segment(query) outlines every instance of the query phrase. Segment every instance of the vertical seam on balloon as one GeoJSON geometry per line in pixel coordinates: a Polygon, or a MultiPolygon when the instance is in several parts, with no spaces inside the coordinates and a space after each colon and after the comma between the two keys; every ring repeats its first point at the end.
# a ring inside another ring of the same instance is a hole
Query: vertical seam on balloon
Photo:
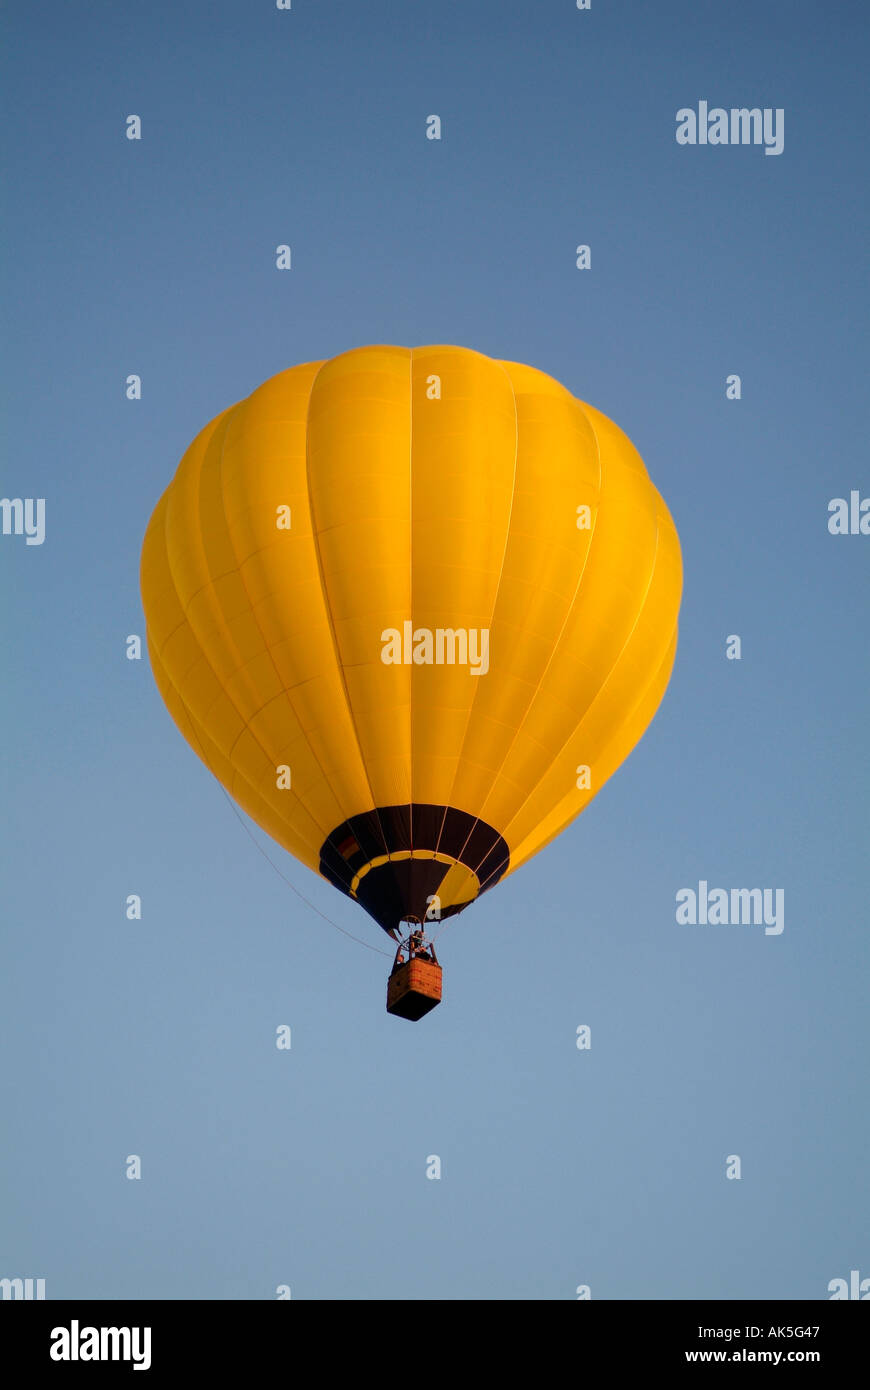
{"type": "MultiPolygon", "coordinates": [[[[226,796],[236,800],[234,788],[240,782],[256,801],[260,802],[265,809],[281,823],[280,818],[262,794],[239,768],[230,765],[232,776],[229,789],[215,770],[206,751],[206,744],[212,745],[221,759],[227,759],[206,731],[202,722],[194,713],[158,653],[156,658],[163,676],[183,707],[198,747],[198,756],[210,774],[216,781],[226,796]]],[[[271,838],[277,839],[276,835],[260,820],[250,812],[246,812],[271,838]]],[[[289,850],[283,845],[285,852],[291,853],[306,867],[316,872],[314,868],[301,859],[297,850],[289,850]]],[[[309,810],[300,802],[314,827],[320,833],[320,826],[309,810]]],[[[311,851],[311,857],[316,859],[319,855],[319,845],[314,845],[311,851]]],[[[310,847],[300,833],[297,837],[308,853],[310,847]]]]}
{"type": "Polygon", "coordinates": [[[631,641],[644,610],[654,577],[658,558],[660,533],[658,507],[654,507],[655,542],[651,564],[642,597],[636,610],[634,619],[618,654],[592,700],[587,707],[580,721],[563,742],[556,754],[520,804],[516,808],[503,833],[505,839],[519,815],[571,741],[579,734],[590,712],[601,698],[621,661],[631,641]]]}
{"type": "MultiPolygon", "coordinates": [[[[171,560],[171,550],[168,543],[167,535],[169,516],[175,495],[170,491],[164,519],[163,547],[168,571],[180,606],[184,614],[184,621],[201,655],[212,674],[221,684],[222,691],[241,722],[248,727],[246,718],[234,700],[230,698],[222,684],[204,646],[189,617],[188,608],[194,597],[208,588],[212,581],[208,580],[195,591],[186,607],[182,601],[171,560]]],[[[181,688],[174,679],[159,651],[162,667],[184,708],[202,750],[202,761],[212,776],[223,786],[222,779],[213,771],[199,738],[200,731],[208,738],[205,727],[194,713],[181,688]]],[[[200,514],[201,482],[202,471],[207,449],[217,431],[217,425],[202,450],[195,470],[196,516],[198,522],[200,514]]],[[[237,778],[242,782],[265,804],[270,805],[249,779],[231,763],[228,755],[221,754],[232,768],[234,786],[237,778]]],[[[239,407],[241,402],[223,413],[225,438],[231,412],[239,407]]],[[[319,828],[319,824],[296,793],[297,798],[312,822],[319,828]]],[[[269,762],[269,755],[257,736],[251,731],[254,739],[269,762]]],[[[201,531],[200,527],[195,533],[203,551],[201,531]]],[[[221,446],[221,459],[223,454],[223,440],[221,446]]]]}
{"type": "MultiPolygon", "coordinates": [[[[218,473],[219,490],[225,524],[228,547],[235,562],[237,574],[248,601],[250,615],[259,634],[281,690],[278,699],[283,695],[294,719],[302,733],[311,755],[334,799],[337,807],[341,811],[341,802],[325,771],[320,760],[305,734],[300,717],[290,697],[290,690],[286,688],[259,620],[243,573],[230,524],[226,500],[224,472],[224,455],[227,431],[221,445],[218,473]]],[[[267,750],[253,730],[250,721],[262,711],[256,709],[249,718],[244,719],[245,727],[233,743],[229,755],[230,762],[234,748],[245,731],[249,732],[259,745],[268,761],[272,761],[267,750]]],[[[324,837],[328,837],[328,831],[312,813],[291,786],[295,801],[302,807],[321,831],[324,837]]],[[[250,396],[241,404],[250,408],[250,396]]],[[[228,640],[234,645],[227,629],[228,640]]]]}
{"type": "MultiPolygon", "coordinates": [[[[603,470],[599,440],[593,425],[582,409],[582,404],[577,398],[571,396],[589,427],[594,441],[598,466],[598,504],[584,559],[571,600],[549,657],[523,715],[504,754],[500,763],[491,780],[490,790],[482,805],[481,816],[485,818],[486,807],[502,774],[514,747],[545,682],[549,669],[556,657],[563,636],[572,614],[580,592],[584,575],[589,562],[598,522],[598,517],[603,491],[603,470]]],[[[506,830],[500,830],[503,838],[507,844],[506,830]]],[[[482,883],[480,892],[485,887],[482,883]]],[[[477,868],[481,867],[483,859],[477,868]]]]}
{"type": "MultiPolygon", "coordinates": [[[[212,771],[199,738],[199,734],[188,708],[167,673],[161,662],[161,670],[166,677],[168,682],[178,695],[191,723],[192,730],[200,746],[200,758],[213,777],[215,776],[222,793],[248,836],[257,849],[283,881],[290,887],[292,892],[314,912],[330,925],[356,942],[389,958],[391,953],[382,951],[363,940],[355,936],[330,918],[305,896],[283,873],[259,843],[245,824],[235,799],[227,789],[225,785],[212,771]]],[[[256,817],[251,817],[261,829],[274,838],[256,817]]],[[[268,809],[268,804],[261,797],[259,798],[268,809]]],[[[259,796],[255,789],[251,788],[255,796],[259,796]]],[[[244,779],[248,787],[252,786],[244,779]]],[[[304,867],[309,867],[300,860],[304,867]]],[[[299,855],[294,855],[297,859],[299,855]]]]}
{"type": "MultiPolygon", "coordinates": [[[[283,683],[261,625],[255,613],[249,589],[243,575],[229,521],[224,484],[224,456],[229,424],[229,420],[221,443],[217,474],[218,488],[224,519],[228,547],[236,567],[226,574],[237,574],[248,602],[250,614],[257,631],[262,639],[264,651],[268,656],[281,689],[278,700],[283,694],[297,724],[301,724],[283,683]]],[[[237,777],[254,791],[261,801],[267,806],[271,806],[270,801],[254,785],[246,774],[233,763],[233,751],[246,731],[259,747],[267,763],[274,764],[273,757],[252,726],[252,721],[260,713],[263,706],[246,716],[231,699],[232,704],[244,727],[235,738],[226,755],[226,759],[233,770],[233,784],[237,777]]],[[[327,834],[319,821],[291,787],[293,797],[322,835],[327,834]]],[[[238,654],[238,648],[223,617],[223,613],[217,608],[224,634],[225,645],[232,651],[238,654]]],[[[323,768],[310,746],[310,750],[317,765],[323,774],[323,768]]],[[[240,408],[249,406],[249,397],[239,403],[240,408]]],[[[199,498],[199,484],[202,474],[202,466],[197,477],[199,498]]],[[[279,823],[283,823],[283,818],[275,807],[279,823]]],[[[223,694],[229,699],[226,688],[221,681],[223,694]]],[[[244,671],[244,665],[239,665],[236,672],[244,671]]],[[[335,796],[336,804],[340,807],[339,798],[335,796]]],[[[335,794],[324,774],[326,783],[335,794]]]]}
{"type": "MultiPolygon", "coordinates": [[[[507,379],[513,404],[515,433],[514,438],[514,454],[512,488],[499,575],[495,588],[489,627],[490,632],[498,604],[498,599],[503,577],[506,557],[509,544],[516,488],[518,456],[518,413],[517,400],[512,377],[502,362],[498,360],[497,364],[507,379]]],[[[452,806],[453,794],[462,762],[477,695],[480,685],[479,680],[469,705],[467,719],[447,806],[452,806]]],[[[481,818],[479,814],[474,820],[459,853],[463,852],[481,818]]],[[[446,821],[446,812],[442,830],[446,821]]]]}
{"type": "MultiPolygon", "coordinates": [[[[362,745],[346,683],[331,612],[319,544],[319,533],[315,524],[312,490],[310,484],[310,408],[317,381],[327,361],[323,362],[312,380],[305,411],[305,447],[307,496],[312,537],[325,612],[339,679],[344,696],[347,714],[354,734],[361,766],[368,787],[384,850],[387,854],[387,843],[362,749],[362,745]]],[[[355,813],[351,811],[347,819],[355,813]]]]}
{"type": "MultiPolygon", "coordinates": [[[[674,628],[671,632],[662,654],[661,659],[631,707],[622,723],[617,728],[605,746],[605,750],[616,739],[627,720],[633,718],[637,709],[646,699],[650,690],[660,678],[661,673],[667,662],[672,646],[675,650],[678,625],[676,622],[674,628]]],[[[604,783],[596,788],[577,812],[571,814],[554,830],[532,850],[524,856],[520,864],[511,864],[511,872],[525,863],[534,855],[538,853],[549,844],[581,814],[586,810],[603,789],[604,783]]],[[[666,692],[667,686],[667,681],[659,699],[659,705],[666,692]]],[[[658,709],[657,704],[649,723],[658,709]]],[[[614,772],[619,770],[618,765],[614,772]]]]}
{"type": "MultiPolygon", "coordinates": [[[[410,485],[409,508],[410,525],[409,530],[409,587],[411,602],[411,610],[409,614],[414,634],[413,593],[414,539],[413,519],[414,515],[413,500],[413,471],[412,467],[413,447],[413,356],[414,350],[410,348],[411,362],[411,409],[410,462],[409,467],[410,485]]],[[[413,720],[413,688],[415,665],[413,661],[409,665],[409,712],[410,756],[409,795],[412,803],[410,808],[412,849],[413,849],[413,806],[415,802],[413,767],[414,737],[413,720]]],[[[445,804],[437,833],[434,852],[437,852],[447,813],[447,808],[445,804]]],[[[429,412],[423,412],[427,417],[429,412]]]]}

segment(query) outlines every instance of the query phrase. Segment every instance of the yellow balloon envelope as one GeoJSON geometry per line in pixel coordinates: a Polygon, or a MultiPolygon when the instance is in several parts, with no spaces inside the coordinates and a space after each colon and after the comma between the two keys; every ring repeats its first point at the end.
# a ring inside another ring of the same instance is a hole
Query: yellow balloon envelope
{"type": "Polygon", "coordinates": [[[143,547],[141,578],[151,661],[160,692],[183,735],[243,809],[286,850],[358,902],[392,935],[401,922],[457,913],[539,851],[586,807],[645,732],[664,694],[674,659],[681,585],[681,552],[672,519],[631,442],[612,422],[538,369],[451,346],[371,346],[283,371],[211,421],[193,441],[151,519],[143,547]]]}

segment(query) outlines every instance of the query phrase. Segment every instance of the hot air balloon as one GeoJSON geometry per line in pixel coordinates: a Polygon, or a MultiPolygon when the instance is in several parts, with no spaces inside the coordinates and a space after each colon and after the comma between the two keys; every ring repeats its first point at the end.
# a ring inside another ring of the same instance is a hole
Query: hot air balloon
{"type": "Polygon", "coordinates": [[[391,1011],[417,1018],[440,999],[440,967],[422,933],[425,924],[458,914],[542,849],[583,811],[645,732],[664,694],[674,660],[681,585],[681,551],[672,518],[631,442],[613,422],[540,370],[454,346],[401,347],[379,344],[283,370],[210,422],[192,442],[152,516],[143,544],[141,579],[150,657],[158,688],[182,734],[243,810],[287,851],[364,908],[399,945],[387,1001],[391,1011]]]}

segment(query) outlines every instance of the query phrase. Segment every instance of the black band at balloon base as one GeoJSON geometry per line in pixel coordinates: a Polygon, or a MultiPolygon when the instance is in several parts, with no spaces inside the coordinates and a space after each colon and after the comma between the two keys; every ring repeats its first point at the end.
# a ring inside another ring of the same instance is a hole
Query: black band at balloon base
{"type": "MultiPolygon", "coordinates": [[[[403,920],[425,920],[432,898],[438,896],[440,885],[455,863],[463,866],[476,876],[483,892],[496,884],[511,862],[507,844],[499,833],[483,821],[457,808],[418,803],[380,808],[349,818],[329,835],[320,849],[320,873],[334,885],[360,903],[390,936],[403,920]],[[409,857],[418,853],[443,855],[443,859],[409,857]],[[380,863],[374,862],[387,856],[399,856],[380,863]]],[[[469,904],[465,902],[454,906],[440,906],[440,917],[452,916],[469,904]]]]}

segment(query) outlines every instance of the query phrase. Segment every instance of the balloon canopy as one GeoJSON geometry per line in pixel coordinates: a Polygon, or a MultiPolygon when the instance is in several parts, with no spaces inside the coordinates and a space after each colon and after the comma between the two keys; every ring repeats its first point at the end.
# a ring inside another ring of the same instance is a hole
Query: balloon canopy
{"type": "Polygon", "coordinates": [[[672,519],[633,445],[614,423],[539,370],[454,346],[370,346],[284,370],[211,421],[192,442],[150,521],[142,553],[141,580],[151,662],[160,692],[182,734],[239,805],[287,851],[364,907],[392,935],[401,921],[454,915],[527,861],[580,814],[640,739],[662,699],[674,661],[681,582],[681,552],[672,519]]]}

